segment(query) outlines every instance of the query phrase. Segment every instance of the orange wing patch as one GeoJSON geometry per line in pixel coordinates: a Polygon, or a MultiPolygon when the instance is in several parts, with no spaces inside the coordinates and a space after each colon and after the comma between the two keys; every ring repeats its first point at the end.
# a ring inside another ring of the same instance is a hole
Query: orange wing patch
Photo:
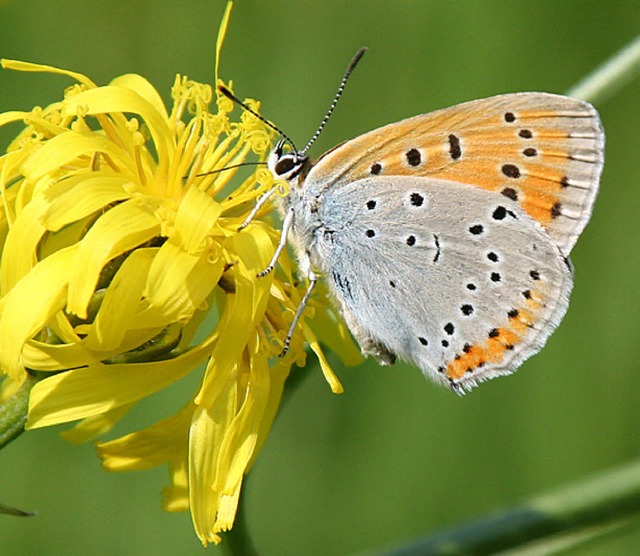
{"type": "Polygon", "coordinates": [[[326,154],[313,175],[314,180],[334,185],[376,175],[401,175],[420,176],[460,182],[499,193],[516,202],[533,218],[543,226],[565,255],[569,253],[590,215],[603,163],[604,135],[596,112],[589,104],[562,96],[539,93],[517,93],[478,100],[401,121],[372,131],[346,143],[326,154]]]}
{"type": "Polygon", "coordinates": [[[533,290],[527,290],[525,297],[526,301],[523,307],[511,310],[506,316],[506,324],[499,328],[495,328],[489,331],[486,339],[481,345],[464,345],[463,353],[459,354],[441,370],[450,381],[454,382],[458,381],[468,374],[473,374],[476,370],[481,369],[488,364],[494,365],[501,363],[509,352],[513,351],[517,344],[524,342],[536,319],[535,313],[543,308],[542,297],[540,292],[533,290]]]}

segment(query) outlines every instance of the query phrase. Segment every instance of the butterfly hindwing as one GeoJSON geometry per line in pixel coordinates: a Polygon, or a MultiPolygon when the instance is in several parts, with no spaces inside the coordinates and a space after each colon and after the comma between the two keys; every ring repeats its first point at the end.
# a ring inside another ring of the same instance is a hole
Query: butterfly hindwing
{"type": "Polygon", "coordinates": [[[587,103],[562,96],[543,93],[515,93],[477,100],[411,118],[379,128],[342,144],[320,158],[307,177],[306,185],[313,194],[371,176],[407,176],[426,177],[467,184],[494,192],[516,203],[544,228],[563,253],[568,255],[590,216],[603,164],[604,135],[597,112],[587,103]]]}
{"type": "Polygon", "coordinates": [[[420,367],[425,373],[459,391],[466,389],[487,378],[511,372],[526,358],[539,350],[565,313],[572,283],[571,272],[561,252],[541,226],[513,200],[470,185],[430,178],[382,175],[359,180],[328,189],[318,199],[318,217],[324,224],[310,253],[314,266],[322,270],[355,336],[366,351],[387,360],[394,354],[420,367]]]}

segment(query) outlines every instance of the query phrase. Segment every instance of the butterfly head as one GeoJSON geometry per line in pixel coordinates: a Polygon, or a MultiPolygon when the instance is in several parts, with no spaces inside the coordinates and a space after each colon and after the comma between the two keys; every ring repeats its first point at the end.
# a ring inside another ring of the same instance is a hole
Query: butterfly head
{"type": "Polygon", "coordinates": [[[292,183],[294,179],[297,186],[301,186],[303,180],[312,165],[306,153],[314,143],[324,128],[335,108],[343,92],[349,77],[367,49],[363,46],[356,54],[351,61],[343,77],[337,92],[328,110],[320,124],[306,146],[301,150],[297,149],[290,138],[278,127],[253,110],[250,106],[238,99],[228,88],[221,84],[218,85],[218,91],[256,117],[283,137],[275,146],[268,157],[267,166],[276,179],[280,179],[292,183]]]}
{"type": "Polygon", "coordinates": [[[281,179],[290,182],[307,171],[310,165],[310,160],[306,154],[291,147],[290,143],[285,139],[281,139],[275,146],[270,154],[267,162],[267,166],[276,179],[281,179]]]}

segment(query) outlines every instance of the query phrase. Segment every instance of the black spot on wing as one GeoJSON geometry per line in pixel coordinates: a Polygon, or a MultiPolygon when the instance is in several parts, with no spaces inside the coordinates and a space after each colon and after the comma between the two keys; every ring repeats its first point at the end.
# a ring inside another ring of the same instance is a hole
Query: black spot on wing
{"type": "Polygon", "coordinates": [[[410,166],[415,167],[420,165],[422,161],[422,156],[420,152],[416,148],[412,148],[405,153],[405,155],[407,162],[410,166]]]}
{"type": "Polygon", "coordinates": [[[521,175],[520,169],[516,165],[510,164],[504,164],[501,169],[503,174],[508,177],[512,179],[518,179],[521,175]]]}
{"type": "Polygon", "coordinates": [[[419,193],[415,192],[410,194],[410,202],[412,206],[419,207],[423,205],[424,201],[424,196],[419,193]]]}
{"type": "Polygon", "coordinates": [[[514,201],[517,201],[518,197],[518,192],[514,189],[509,187],[505,187],[501,192],[504,196],[514,201]]]}
{"type": "Polygon", "coordinates": [[[462,156],[462,152],[460,143],[460,139],[454,134],[450,134],[448,137],[449,145],[449,154],[453,160],[458,160],[462,156]]]}

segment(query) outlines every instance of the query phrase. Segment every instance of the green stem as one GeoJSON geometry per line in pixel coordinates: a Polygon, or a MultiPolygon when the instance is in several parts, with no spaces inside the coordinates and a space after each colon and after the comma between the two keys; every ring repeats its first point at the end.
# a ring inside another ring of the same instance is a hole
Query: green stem
{"type": "Polygon", "coordinates": [[[39,380],[29,374],[21,386],[13,396],[0,405],[0,450],[23,432],[27,418],[29,397],[30,391],[39,380]]]}
{"type": "Polygon", "coordinates": [[[458,528],[422,539],[404,547],[384,552],[385,556],[443,555],[486,555],[525,546],[529,549],[534,542],[539,554],[551,552],[545,549],[560,545],[567,548],[608,533],[618,527],[626,526],[640,515],[640,460],[623,467],[608,471],[582,481],[535,498],[506,512],[485,518],[458,528]]]}
{"type": "Polygon", "coordinates": [[[566,93],[570,96],[594,103],[600,103],[620,89],[640,72],[640,35],[626,46],[615,54],[566,93]]]}

